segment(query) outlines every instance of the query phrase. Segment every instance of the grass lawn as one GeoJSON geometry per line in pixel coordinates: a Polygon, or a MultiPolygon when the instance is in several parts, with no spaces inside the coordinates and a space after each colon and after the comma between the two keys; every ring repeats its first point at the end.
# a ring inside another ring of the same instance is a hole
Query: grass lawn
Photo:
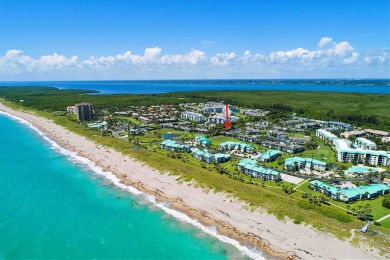
{"type": "Polygon", "coordinates": [[[336,154],[332,149],[330,146],[325,145],[323,141],[319,139],[315,138],[315,141],[318,143],[319,147],[318,149],[314,150],[306,150],[301,153],[299,153],[299,156],[304,157],[313,158],[319,160],[325,161],[325,160],[330,163],[334,163],[337,161],[336,158],[336,154]]]}
{"type": "Polygon", "coordinates": [[[140,125],[141,123],[140,121],[132,117],[122,116],[117,116],[113,117],[115,118],[122,121],[127,121],[128,123],[137,124],[135,125],[140,125]]]}
{"type": "Polygon", "coordinates": [[[177,130],[167,129],[160,129],[158,130],[150,131],[148,132],[144,135],[138,136],[134,136],[141,142],[160,141],[162,141],[163,140],[162,135],[165,134],[170,133],[179,135],[178,136],[178,141],[182,141],[179,139],[183,138],[187,139],[188,138],[193,138],[196,136],[191,133],[186,132],[177,130]]]}
{"type": "Polygon", "coordinates": [[[304,134],[302,133],[288,133],[288,136],[291,137],[298,137],[299,138],[304,137],[304,134]]]}
{"type": "Polygon", "coordinates": [[[223,142],[229,141],[236,142],[241,142],[237,139],[232,137],[220,136],[215,136],[211,138],[210,137],[211,143],[211,144],[213,147],[217,147],[223,142]]]}
{"type": "Polygon", "coordinates": [[[390,229],[390,217],[380,222],[381,226],[385,227],[390,229]]]}

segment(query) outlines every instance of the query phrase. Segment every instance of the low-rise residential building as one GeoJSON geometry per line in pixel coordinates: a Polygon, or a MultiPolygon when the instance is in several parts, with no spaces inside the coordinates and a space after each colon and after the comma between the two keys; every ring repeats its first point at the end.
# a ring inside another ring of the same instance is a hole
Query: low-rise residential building
{"type": "Polygon", "coordinates": [[[177,141],[168,139],[168,140],[163,141],[161,144],[161,149],[163,149],[174,152],[191,152],[191,148],[189,145],[183,144],[178,143],[177,141]]]}
{"type": "Polygon", "coordinates": [[[197,159],[204,162],[208,163],[212,163],[214,161],[217,163],[223,163],[228,161],[231,159],[231,155],[229,154],[223,154],[219,153],[215,154],[210,153],[207,151],[202,149],[194,148],[192,151],[192,155],[197,159]]]}
{"type": "Polygon", "coordinates": [[[326,130],[322,129],[317,129],[316,132],[316,137],[325,141],[329,141],[331,142],[335,139],[337,139],[337,136],[326,130]]]}
{"type": "Polygon", "coordinates": [[[390,137],[382,137],[381,141],[384,143],[390,143],[390,137]]]}
{"type": "Polygon", "coordinates": [[[348,168],[348,174],[360,175],[367,174],[377,173],[379,172],[375,169],[366,167],[360,167],[354,166],[350,168],[348,168]]]}
{"type": "Polygon", "coordinates": [[[355,147],[360,148],[366,150],[376,150],[377,147],[375,143],[367,139],[362,137],[357,137],[355,141],[355,147]]]}
{"type": "Polygon", "coordinates": [[[291,158],[287,158],[285,161],[285,169],[291,170],[295,170],[296,171],[300,169],[313,170],[325,171],[326,169],[327,163],[325,162],[310,158],[292,157],[291,158]]]}
{"type": "Polygon", "coordinates": [[[331,128],[342,130],[344,130],[348,131],[352,129],[352,126],[350,124],[342,122],[330,121],[325,121],[320,123],[322,127],[331,128]]]}
{"type": "Polygon", "coordinates": [[[390,136],[390,133],[385,131],[376,130],[370,129],[366,129],[363,131],[365,131],[367,135],[375,137],[385,137],[390,136]]]}
{"type": "Polygon", "coordinates": [[[209,138],[208,138],[204,136],[196,136],[195,139],[196,144],[204,147],[209,147],[211,143],[209,138]]]}
{"type": "Polygon", "coordinates": [[[262,153],[258,156],[258,160],[262,162],[271,162],[277,159],[281,154],[282,153],[278,150],[269,150],[267,151],[262,153]]]}
{"type": "Polygon", "coordinates": [[[293,154],[298,153],[304,151],[304,146],[300,145],[296,145],[295,144],[291,145],[286,146],[286,148],[285,148],[287,153],[293,154]]]}
{"type": "Polygon", "coordinates": [[[139,116],[137,119],[142,122],[148,124],[152,123],[154,121],[150,118],[145,116],[139,116]]]}
{"type": "Polygon", "coordinates": [[[181,118],[187,120],[198,122],[205,122],[206,120],[206,118],[201,114],[193,112],[187,111],[185,111],[181,113],[181,118]]]}
{"type": "Polygon", "coordinates": [[[75,114],[76,112],[76,106],[68,106],[67,108],[67,112],[71,114],[75,114]]]}
{"type": "Polygon", "coordinates": [[[258,165],[256,160],[248,159],[243,159],[239,162],[238,166],[238,170],[246,174],[247,175],[252,176],[256,178],[267,180],[279,181],[281,180],[281,176],[279,171],[272,169],[264,167],[258,165]]]}
{"type": "Polygon", "coordinates": [[[271,136],[276,137],[282,139],[287,139],[288,137],[287,133],[280,131],[276,130],[272,130],[268,132],[268,135],[271,136]]]}
{"type": "Polygon", "coordinates": [[[350,202],[362,199],[367,199],[376,197],[380,195],[385,195],[383,194],[388,193],[390,188],[384,184],[374,184],[356,187],[357,188],[339,188],[334,186],[327,183],[316,180],[310,182],[310,185],[313,190],[319,191],[332,198],[338,200],[345,202],[350,202]]]}
{"type": "Polygon", "coordinates": [[[214,155],[214,159],[216,162],[217,163],[223,163],[229,161],[231,159],[231,155],[230,154],[226,154],[218,153],[214,155]]]}
{"type": "Polygon", "coordinates": [[[360,137],[364,135],[365,135],[366,132],[363,130],[355,130],[353,131],[345,132],[341,134],[341,136],[347,139],[352,136],[360,137]]]}
{"type": "Polygon", "coordinates": [[[245,142],[249,142],[253,143],[257,141],[258,140],[258,136],[250,135],[246,135],[240,134],[236,137],[240,140],[245,142]]]}
{"type": "Polygon", "coordinates": [[[192,149],[192,153],[193,157],[194,157],[199,160],[208,163],[212,163],[214,158],[214,155],[205,150],[196,148],[194,149],[192,149]]]}
{"type": "Polygon", "coordinates": [[[102,131],[107,130],[107,128],[108,122],[104,121],[102,122],[98,122],[92,123],[87,125],[89,129],[96,129],[102,131]]]}
{"type": "Polygon", "coordinates": [[[271,112],[269,111],[267,111],[259,109],[246,109],[241,111],[242,114],[254,117],[261,117],[265,116],[271,112]]]}
{"type": "Polygon", "coordinates": [[[230,151],[234,150],[248,153],[252,153],[255,152],[255,148],[252,146],[248,144],[237,142],[228,141],[220,144],[219,149],[222,151],[230,151]]]}

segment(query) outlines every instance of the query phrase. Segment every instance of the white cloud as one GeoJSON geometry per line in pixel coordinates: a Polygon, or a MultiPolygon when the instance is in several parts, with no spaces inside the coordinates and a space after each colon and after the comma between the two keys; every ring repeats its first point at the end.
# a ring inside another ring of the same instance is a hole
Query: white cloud
{"type": "Polygon", "coordinates": [[[98,79],[103,78],[110,79],[155,78],[214,78],[245,77],[249,78],[290,77],[301,75],[305,77],[314,77],[318,74],[324,77],[339,77],[353,75],[358,75],[370,77],[388,77],[389,65],[389,50],[374,50],[359,52],[354,50],[353,46],[347,41],[336,42],[330,37],[322,37],[318,44],[318,49],[311,50],[301,47],[289,50],[278,50],[268,54],[252,53],[249,49],[239,55],[233,52],[218,53],[209,57],[203,51],[194,49],[184,54],[165,54],[160,47],[146,48],[141,55],[128,51],[118,54],[98,57],[92,56],[87,59],[81,60],[76,56],[67,57],[56,53],[35,58],[25,55],[22,50],[9,50],[0,57],[0,76],[3,80],[24,78],[33,80],[38,76],[47,79],[79,79],[98,79]]]}
{"type": "Polygon", "coordinates": [[[319,44],[318,42],[318,47],[321,48],[322,48],[332,42],[332,37],[323,37],[322,39],[321,37],[319,44]]]}
{"type": "Polygon", "coordinates": [[[233,52],[230,53],[226,52],[224,53],[219,53],[212,57],[210,61],[211,61],[211,64],[216,65],[226,65],[233,61],[237,58],[237,55],[233,52]]]}

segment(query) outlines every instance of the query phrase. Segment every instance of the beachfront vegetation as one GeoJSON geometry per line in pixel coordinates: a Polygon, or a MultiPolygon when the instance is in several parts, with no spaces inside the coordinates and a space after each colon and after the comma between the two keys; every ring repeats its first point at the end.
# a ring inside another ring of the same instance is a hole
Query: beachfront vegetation
{"type": "MultiPolygon", "coordinates": [[[[352,214],[347,214],[347,206],[343,203],[323,198],[322,194],[308,189],[306,183],[294,190],[297,186],[286,183],[267,182],[252,178],[236,171],[238,162],[234,160],[217,166],[204,164],[194,159],[188,154],[178,156],[160,149],[158,143],[152,144],[157,140],[161,140],[161,133],[176,131],[163,129],[156,132],[152,131],[141,137],[135,137],[130,144],[127,139],[122,140],[88,129],[83,125],[71,120],[66,115],[53,112],[75,103],[85,101],[90,102],[101,109],[111,109],[113,105],[117,106],[126,105],[154,105],[163,102],[177,104],[172,100],[177,100],[178,104],[186,100],[177,98],[188,94],[184,93],[162,94],[160,101],[159,95],[118,95],[108,96],[86,95],[81,91],[71,90],[67,91],[63,90],[43,89],[38,93],[35,89],[22,91],[18,90],[2,91],[0,87],[0,96],[15,103],[6,103],[18,109],[26,108],[40,115],[54,120],[54,122],[105,147],[111,147],[164,173],[176,175],[178,181],[188,182],[201,188],[218,192],[224,192],[245,202],[247,209],[252,210],[259,208],[263,209],[281,219],[290,219],[297,224],[309,224],[320,230],[329,232],[340,238],[345,239],[349,237],[351,229],[359,229],[365,223],[352,214]],[[56,101],[47,98],[44,90],[48,90],[56,101]],[[65,102],[58,91],[63,91],[65,102]],[[101,98],[111,99],[111,104],[101,98]],[[151,144],[140,143],[140,139],[151,144]],[[306,197],[302,194],[311,195],[306,197]]],[[[356,236],[363,239],[383,251],[390,247],[390,234],[388,221],[381,222],[381,226],[372,226],[377,235],[369,237],[357,233],[356,236]]],[[[333,155],[333,151],[318,140],[321,151],[310,151],[305,156],[317,158],[325,157],[329,160],[333,155]]],[[[374,219],[389,213],[380,204],[382,200],[370,201],[372,213],[374,219]]],[[[284,106],[274,105],[270,103],[276,115],[288,109],[284,106]]],[[[212,144],[215,146],[224,141],[229,140],[229,137],[216,137],[212,144]]],[[[192,97],[188,99],[194,102],[198,98],[203,101],[201,97],[192,97]]],[[[281,167],[276,160],[274,163],[276,167],[281,167]]],[[[192,134],[188,134],[185,138],[193,138],[192,134]]],[[[352,206],[360,207],[359,201],[352,206]]],[[[323,98],[315,92],[318,98],[323,98]]],[[[268,101],[258,100],[259,103],[268,101]]],[[[387,101],[384,97],[381,102],[387,101]]],[[[382,118],[378,113],[377,118],[382,118]]]]}

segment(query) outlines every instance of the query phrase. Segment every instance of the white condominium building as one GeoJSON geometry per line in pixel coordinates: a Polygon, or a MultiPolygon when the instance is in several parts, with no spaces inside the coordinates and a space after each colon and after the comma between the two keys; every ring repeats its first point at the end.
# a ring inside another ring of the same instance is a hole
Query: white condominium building
{"type": "Polygon", "coordinates": [[[193,112],[187,111],[181,113],[181,118],[187,120],[198,122],[205,122],[206,120],[206,118],[201,114],[193,112]]]}
{"type": "Polygon", "coordinates": [[[377,147],[375,143],[365,138],[360,137],[355,140],[355,147],[363,149],[372,150],[376,150],[377,148],[377,147]]]}

